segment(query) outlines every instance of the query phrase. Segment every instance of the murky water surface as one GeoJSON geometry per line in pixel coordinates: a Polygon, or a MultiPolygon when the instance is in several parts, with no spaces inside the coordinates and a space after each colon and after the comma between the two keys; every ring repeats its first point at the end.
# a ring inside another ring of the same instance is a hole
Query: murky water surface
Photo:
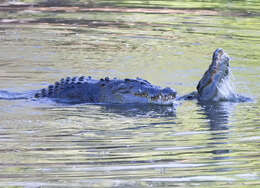
{"type": "MultiPolygon", "coordinates": [[[[181,4],[176,1],[175,4],[168,4],[168,8],[196,8],[201,7],[205,9],[185,9],[180,12],[168,11],[161,14],[158,8],[151,13],[140,13],[148,9],[127,11],[124,4],[118,4],[117,11],[101,10],[72,11],[72,9],[52,10],[28,7],[9,11],[2,7],[0,14],[0,89],[18,92],[41,88],[63,77],[78,75],[90,75],[96,78],[108,76],[122,78],[134,78],[138,76],[158,85],[175,88],[180,95],[194,91],[197,83],[209,65],[212,53],[216,48],[221,47],[232,57],[231,65],[235,78],[234,82],[239,93],[254,98],[252,103],[234,103],[224,102],[216,104],[201,104],[196,101],[186,101],[174,107],[142,106],[129,106],[67,105],[57,104],[50,101],[12,100],[0,100],[0,186],[12,186],[35,187],[45,186],[119,187],[168,187],[172,186],[187,187],[254,187],[260,184],[260,112],[260,22],[258,1],[250,1],[247,5],[241,1],[227,3],[193,2],[181,4]],[[218,10],[206,9],[212,7],[218,6],[218,10]]],[[[166,1],[156,1],[149,4],[145,1],[129,1],[128,6],[145,8],[157,3],[163,7],[167,7],[166,1]]]]}

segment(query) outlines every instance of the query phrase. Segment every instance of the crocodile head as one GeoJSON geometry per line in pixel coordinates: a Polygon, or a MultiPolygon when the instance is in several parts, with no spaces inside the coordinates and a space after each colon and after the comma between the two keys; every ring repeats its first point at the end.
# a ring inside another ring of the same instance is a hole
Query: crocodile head
{"type": "MultiPolygon", "coordinates": [[[[109,102],[114,101],[114,103],[141,103],[166,105],[170,105],[174,103],[176,96],[177,92],[175,90],[168,87],[164,88],[162,88],[158,86],[153,85],[147,81],[139,78],[135,79],[131,79],[119,80],[112,81],[108,84],[108,88],[112,88],[112,93],[108,95],[105,97],[108,103],[109,102]]],[[[105,89],[103,93],[107,93],[105,89]]]]}
{"type": "Polygon", "coordinates": [[[224,50],[219,48],[213,53],[212,62],[208,69],[204,74],[202,78],[199,82],[197,86],[197,90],[199,95],[199,100],[206,101],[214,101],[225,100],[229,100],[235,97],[234,89],[231,82],[230,78],[231,72],[229,65],[230,58],[229,57],[224,51],[224,50]]]}

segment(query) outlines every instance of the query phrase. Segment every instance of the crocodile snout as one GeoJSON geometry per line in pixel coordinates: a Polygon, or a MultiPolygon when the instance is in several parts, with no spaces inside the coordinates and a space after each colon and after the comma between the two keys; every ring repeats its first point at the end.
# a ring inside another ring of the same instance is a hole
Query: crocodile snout
{"type": "Polygon", "coordinates": [[[204,74],[197,87],[197,88],[199,95],[200,100],[214,100],[218,97],[221,92],[221,87],[230,74],[229,63],[230,59],[228,55],[225,53],[223,49],[219,48],[218,49],[217,48],[213,54],[212,61],[212,62],[208,69],[204,74]]]}
{"type": "Polygon", "coordinates": [[[213,55],[212,62],[212,64],[216,65],[214,66],[219,66],[224,65],[229,67],[229,65],[230,57],[225,53],[223,49],[219,48],[217,49],[216,49],[213,55]]]}

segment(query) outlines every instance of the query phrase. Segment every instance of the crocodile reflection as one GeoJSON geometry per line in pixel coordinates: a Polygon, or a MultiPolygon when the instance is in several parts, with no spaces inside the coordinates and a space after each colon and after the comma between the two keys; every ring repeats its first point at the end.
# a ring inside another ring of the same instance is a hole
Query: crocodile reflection
{"type": "Polygon", "coordinates": [[[199,101],[198,103],[201,107],[202,114],[205,115],[205,119],[208,119],[209,121],[210,130],[214,131],[217,130],[224,130],[228,129],[229,119],[230,115],[234,108],[234,105],[237,103],[228,102],[224,102],[224,101],[220,102],[216,102],[208,103],[199,101]]]}
{"type": "Polygon", "coordinates": [[[155,105],[143,105],[137,104],[127,105],[116,104],[112,105],[102,105],[101,108],[101,112],[106,113],[113,113],[124,116],[129,117],[150,117],[154,118],[163,117],[176,117],[176,110],[175,106],[155,105]]]}
{"type": "MultiPolygon", "coordinates": [[[[206,116],[204,118],[210,121],[208,121],[209,125],[210,138],[208,144],[207,142],[207,146],[210,150],[210,153],[214,154],[212,158],[213,161],[218,160],[225,160],[230,158],[230,156],[224,155],[229,153],[232,151],[229,149],[227,149],[227,146],[229,138],[228,136],[229,132],[229,126],[230,122],[229,120],[235,107],[236,103],[228,102],[220,102],[210,103],[200,102],[198,103],[201,107],[200,112],[201,113],[206,116]]],[[[216,171],[225,171],[229,169],[227,169],[216,169],[216,171]]]]}

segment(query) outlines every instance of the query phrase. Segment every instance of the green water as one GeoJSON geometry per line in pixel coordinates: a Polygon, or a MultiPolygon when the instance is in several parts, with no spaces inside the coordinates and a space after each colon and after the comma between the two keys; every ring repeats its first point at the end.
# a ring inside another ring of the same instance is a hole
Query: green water
{"type": "MultiPolygon", "coordinates": [[[[213,51],[221,46],[232,58],[231,65],[237,92],[252,98],[254,102],[246,103],[231,103],[225,102],[213,105],[200,104],[196,101],[186,101],[172,108],[168,107],[103,106],[91,105],[63,105],[48,101],[14,100],[0,100],[0,186],[6,187],[160,187],[260,187],[260,165],[259,161],[260,121],[260,76],[260,22],[258,1],[116,1],[97,1],[90,3],[86,1],[78,1],[71,5],[83,5],[81,11],[73,11],[71,6],[58,11],[36,6],[0,6],[0,89],[18,92],[41,88],[63,77],[78,75],[90,75],[95,78],[105,77],[132,78],[141,77],[157,85],[173,87],[181,95],[194,91],[199,80],[209,65],[213,51]],[[112,11],[103,10],[89,11],[88,7],[103,8],[117,8],[112,11]],[[150,13],[142,13],[152,8],[150,13]],[[168,12],[159,13],[166,8],[168,12]]],[[[41,1],[22,1],[28,3],[38,3],[41,1]]]]}

